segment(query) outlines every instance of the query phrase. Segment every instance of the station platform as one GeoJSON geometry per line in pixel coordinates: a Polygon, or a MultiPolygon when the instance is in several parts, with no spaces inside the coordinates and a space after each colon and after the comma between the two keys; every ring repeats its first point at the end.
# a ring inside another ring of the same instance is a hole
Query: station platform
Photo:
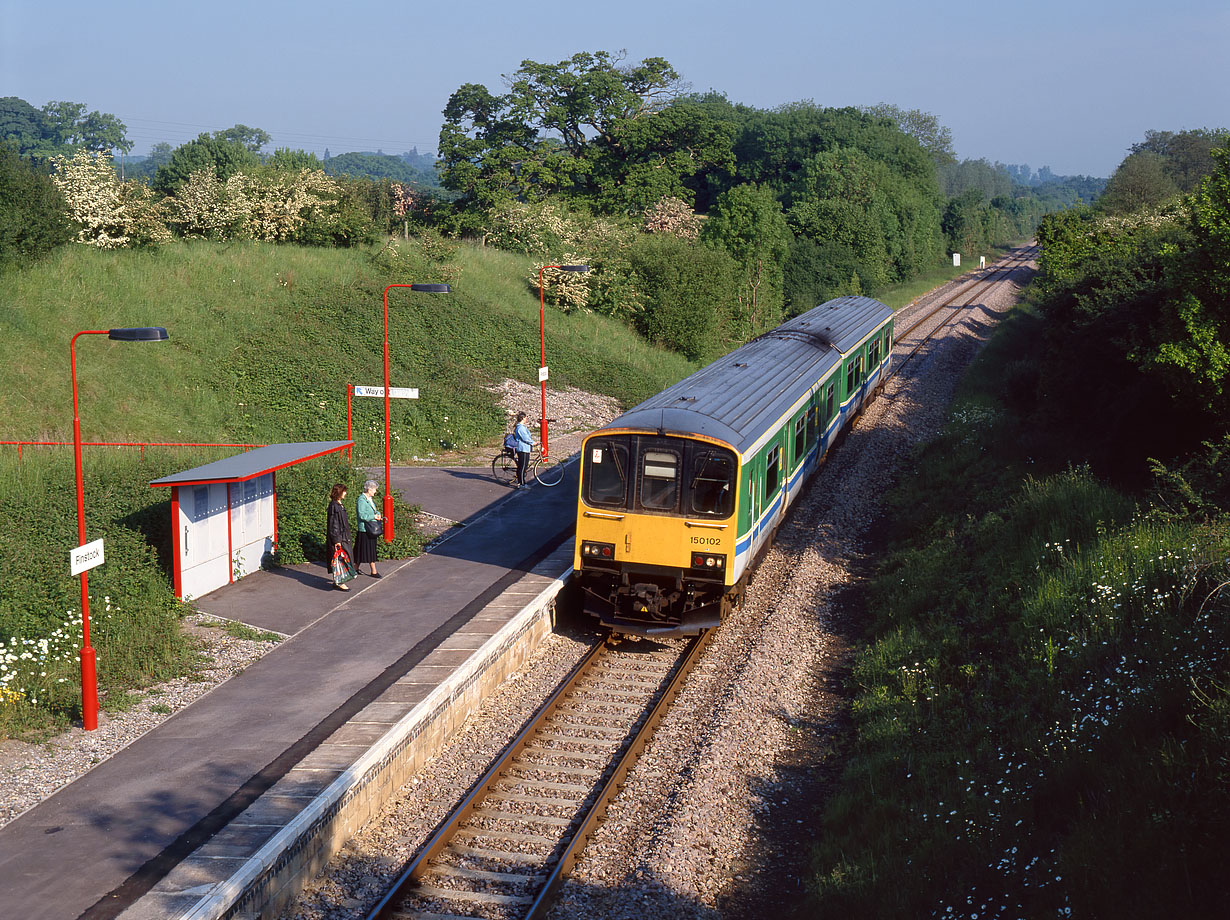
{"type": "Polygon", "coordinates": [[[320,565],[259,572],[197,600],[198,609],[289,636],[265,656],[0,830],[0,916],[29,920],[199,918],[266,915],[287,900],[426,758],[508,673],[517,668],[551,627],[554,604],[571,568],[577,469],[573,463],[561,485],[512,491],[478,469],[395,469],[394,486],[429,513],[459,523],[420,558],[379,563],[381,579],[360,575],[347,593],[335,590],[320,565]]]}

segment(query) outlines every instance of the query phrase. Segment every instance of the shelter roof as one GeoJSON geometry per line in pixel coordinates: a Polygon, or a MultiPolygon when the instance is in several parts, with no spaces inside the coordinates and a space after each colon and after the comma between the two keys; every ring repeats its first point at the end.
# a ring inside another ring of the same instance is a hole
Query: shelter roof
{"type": "Polygon", "coordinates": [[[152,481],[150,485],[154,487],[190,485],[223,482],[242,482],[311,459],[346,449],[353,445],[353,440],[271,444],[152,481]]]}

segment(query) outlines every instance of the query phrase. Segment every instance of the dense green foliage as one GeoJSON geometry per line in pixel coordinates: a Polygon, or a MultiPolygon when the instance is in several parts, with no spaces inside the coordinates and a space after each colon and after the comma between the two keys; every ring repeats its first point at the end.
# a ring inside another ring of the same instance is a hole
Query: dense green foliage
{"type": "Polygon", "coordinates": [[[323,168],[329,175],[338,176],[364,177],[376,180],[386,179],[425,189],[438,189],[439,185],[431,159],[413,153],[401,156],[362,152],[337,155],[315,164],[315,168],[323,168]]]}
{"type": "Polygon", "coordinates": [[[81,150],[109,152],[114,148],[128,153],[133,146],[126,136],[126,126],[114,116],[96,111],[88,112],[85,104],[68,102],[49,102],[40,111],[21,99],[10,96],[0,98],[0,140],[15,148],[20,155],[38,162],[43,162],[57,155],[71,156],[81,150]]]}
{"type": "Polygon", "coordinates": [[[1054,437],[1061,438],[1096,422],[1107,437],[1092,458],[1099,469],[1128,476],[1145,471],[1139,434],[1142,425],[1158,433],[1155,457],[1187,454],[1198,442],[1218,435],[1230,411],[1230,350],[1230,262],[1226,255],[1230,232],[1230,153],[1221,149],[1213,154],[1214,170],[1190,197],[1163,210],[1147,210],[1123,217],[1108,217],[1078,210],[1047,218],[1039,229],[1042,307],[1049,320],[1045,333],[1049,346],[1042,370],[1043,391],[1056,398],[1075,393],[1069,428],[1054,428],[1054,437]]]}
{"type": "MultiPolygon", "coordinates": [[[[1045,209],[1066,207],[1085,193],[1062,187],[1047,194],[1012,181],[1007,167],[956,161],[950,132],[928,113],[886,105],[832,110],[807,101],[763,111],[731,102],[719,93],[686,94],[680,74],[663,58],[626,63],[621,55],[584,51],[553,65],[524,60],[501,95],[470,82],[450,96],[440,137],[439,185],[434,160],[419,154],[350,153],[331,158],[283,149],[264,155],[269,133],[243,125],[203,135],[175,149],[160,143],[140,162],[118,164],[119,180],[106,180],[100,164],[63,155],[55,168],[81,242],[105,248],[162,245],[170,239],[254,240],[346,247],[416,229],[472,236],[534,256],[539,265],[582,260],[593,268],[585,284],[555,278],[550,298],[566,309],[582,307],[625,319],[663,342],[689,341],[687,354],[697,355],[762,334],[782,318],[844,293],[876,293],[939,265],[948,250],[985,251],[1029,234],[1045,209]],[[720,307],[691,310],[706,323],[719,314],[724,326],[682,334],[678,320],[645,316],[673,295],[646,290],[631,265],[635,233],[670,233],[693,241],[704,223],[703,245],[726,250],[742,275],[720,307]]],[[[79,142],[64,151],[110,149],[85,127],[102,125],[78,104],[56,103],[39,111],[14,98],[0,108],[13,138],[49,134],[79,142]]]]}
{"type": "MultiPolygon", "coordinates": [[[[465,83],[450,97],[440,138],[442,183],[459,197],[439,214],[450,231],[490,237],[510,208],[550,206],[563,211],[655,224],[664,202],[685,202],[725,230],[705,232],[707,244],[725,247],[744,270],[733,316],[739,340],[766,331],[784,314],[795,314],[846,292],[875,292],[924,272],[945,257],[946,250],[974,252],[1028,236],[1045,211],[1070,205],[1091,191],[1058,186],[1044,190],[1016,183],[1005,167],[955,162],[950,133],[929,114],[885,104],[864,109],[834,109],[803,101],[764,111],[733,103],[719,93],[689,94],[681,90],[680,75],[661,57],[628,64],[607,52],[581,53],[553,65],[527,60],[505,80],[510,91],[496,95],[481,84],[465,83]],[[980,170],[988,174],[974,192],[961,185],[950,201],[940,190],[938,169],[972,182],[980,170]],[[748,247],[756,235],[763,237],[755,254],[748,247]]],[[[591,286],[593,307],[617,315],[639,315],[643,303],[613,303],[606,298],[631,294],[623,279],[603,276],[620,261],[601,257],[602,245],[571,250],[574,256],[600,266],[591,286]]],[[[563,259],[565,254],[546,245],[532,250],[546,263],[563,259]]]]}
{"type": "MultiPolygon", "coordinates": [[[[1046,346],[1039,315],[1023,311],[1001,329],[963,387],[942,437],[921,449],[889,503],[881,529],[888,549],[865,601],[872,618],[852,675],[854,734],[845,771],[816,828],[811,889],[798,915],[887,916],[1220,916],[1230,892],[1219,856],[1230,821],[1230,595],[1230,508],[1222,481],[1228,473],[1225,448],[1166,476],[1161,492],[1131,498],[1098,481],[1080,460],[1096,451],[1104,430],[1093,423],[1065,441],[1038,442],[1035,432],[1069,407],[1069,401],[1037,398],[1036,367],[1046,346]]],[[[1139,428],[1145,451],[1164,449],[1151,429],[1139,428]]]]}
{"type": "Polygon", "coordinates": [[[847,767],[817,827],[810,894],[799,915],[1221,917],[1230,892],[1220,857],[1230,819],[1230,446],[1225,397],[1230,155],[1221,149],[1192,195],[1167,209],[1111,218],[1081,209],[1046,219],[1039,231],[1043,267],[1032,305],[1005,321],[962,385],[943,435],[920,449],[888,504],[880,533],[886,549],[865,599],[871,619],[852,677],[854,730],[847,767]]]}
{"type": "Polygon", "coordinates": [[[72,240],[74,231],[69,221],[63,197],[48,175],[21,157],[8,144],[0,143],[0,268],[41,257],[56,247],[72,240]]]}

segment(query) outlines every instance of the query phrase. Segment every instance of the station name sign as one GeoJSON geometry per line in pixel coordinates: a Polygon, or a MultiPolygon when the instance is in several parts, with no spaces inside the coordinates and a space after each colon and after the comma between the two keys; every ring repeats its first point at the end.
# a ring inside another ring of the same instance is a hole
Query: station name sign
{"type": "Polygon", "coordinates": [[[90,543],[82,545],[70,551],[70,575],[75,576],[104,563],[105,559],[103,538],[90,543]]]}

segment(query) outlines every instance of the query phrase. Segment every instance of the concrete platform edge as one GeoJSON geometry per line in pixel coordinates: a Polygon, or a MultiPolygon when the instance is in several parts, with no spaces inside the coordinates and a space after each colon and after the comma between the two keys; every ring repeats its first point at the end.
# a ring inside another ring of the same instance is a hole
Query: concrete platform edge
{"type": "MultiPolygon", "coordinates": [[[[561,574],[497,630],[485,644],[419,702],[292,819],[222,881],[210,885],[180,886],[174,876],[192,877],[196,855],[190,856],[158,885],[121,915],[121,920],[163,917],[179,920],[220,920],[233,917],[254,918],[273,915],[289,904],[302,889],[405,782],[433,756],[506,677],[524,663],[551,630],[555,599],[571,576],[570,550],[561,574]]],[[[276,786],[265,795],[277,795],[276,786]]]]}

